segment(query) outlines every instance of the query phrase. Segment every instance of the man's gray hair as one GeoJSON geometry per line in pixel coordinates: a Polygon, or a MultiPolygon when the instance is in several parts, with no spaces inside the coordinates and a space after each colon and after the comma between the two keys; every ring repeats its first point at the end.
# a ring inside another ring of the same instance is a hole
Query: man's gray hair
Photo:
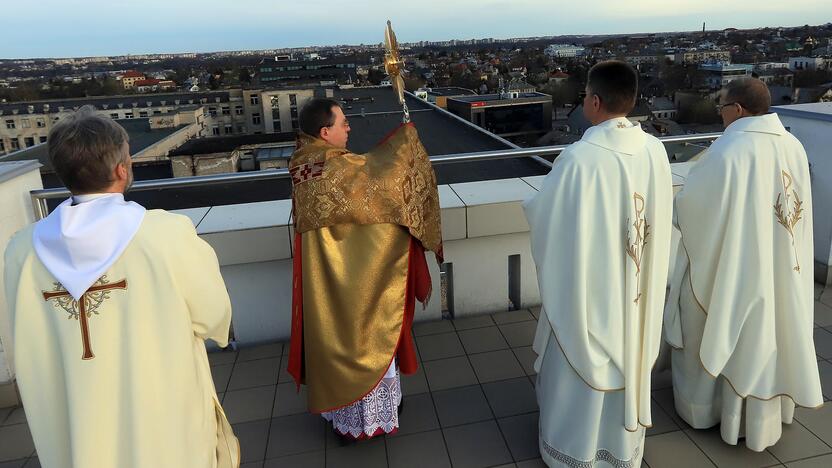
{"type": "Polygon", "coordinates": [[[126,159],[122,151],[124,143],[130,141],[125,129],[108,117],[98,115],[93,106],[84,106],[77,111],[57,123],[50,131],[48,137],[48,151],[50,160],[55,171],[62,182],[74,194],[92,193],[106,189],[113,182],[112,177],[113,172],[119,163],[125,163],[126,159]]]}

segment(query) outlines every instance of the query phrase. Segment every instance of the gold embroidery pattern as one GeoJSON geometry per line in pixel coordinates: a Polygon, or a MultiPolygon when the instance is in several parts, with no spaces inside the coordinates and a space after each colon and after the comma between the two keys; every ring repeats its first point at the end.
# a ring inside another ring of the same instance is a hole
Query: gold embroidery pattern
{"type": "Polygon", "coordinates": [[[42,291],[45,301],[55,300],[54,306],[63,310],[68,313],[68,319],[74,319],[79,321],[81,330],[83,351],[82,360],[90,360],[95,357],[91,346],[88,319],[94,315],[98,315],[98,309],[109,298],[112,291],[116,289],[127,289],[127,283],[126,279],[113,283],[108,282],[105,274],[83,294],[80,301],[76,301],[60,283],[54,283],[53,291],[42,291]]]}
{"type": "Polygon", "coordinates": [[[305,165],[325,162],[321,176],[293,185],[293,196],[295,203],[295,221],[298,232],[302,233],[338,224],[370,224],[389,223],[405,226],[425,247],[440,256],[442,251],[439,201],[435,175],[428,156],[413,125],[405,125],[397,130],[379,146],[364,155],[353,154],[344,149],[334,148],[321,141],[304,135],[300,139],[290,165],[292,169],[305,165]]]}
{"type": "Polygon", "coordinates": [[[626,248],[627,255],[631,258],[634,263],[636,268],[637,294],[634,303],[638,304],[642,295],[640,285],[640,274],[644,251],[648,243],[648,239],[650,232],[650,226],[644,215],[645,205],[645,198],[640,194],[634,191],[633,198],[635,220],[632,224],[635,238],[633,241],[629,227],[631,222],[628,217],[628,230],[626,248]]]}
{"type": "Polygon", "coordinates": [[[794,251],[796,266],[792,269],[800,274],[801,269],[795,243],[795,237],[794,228],[802,218],[803,209],[801,200],[798,195],[797,190],[792,188],[793,184],[793,178],[788,172],[783,170],[781,173],[781,180],[783,187],[783,192],[778,194],[774,207],[775,215],[778,221],[786,230],[789,234],[794,251]],[[784,197],[786,211],[784,212],[780,197],[784,197]],[[792,197],[794,198],[792,207],[792,203],[792,197]],[[789,189],[792,189],[790,194],[789,189]]]}

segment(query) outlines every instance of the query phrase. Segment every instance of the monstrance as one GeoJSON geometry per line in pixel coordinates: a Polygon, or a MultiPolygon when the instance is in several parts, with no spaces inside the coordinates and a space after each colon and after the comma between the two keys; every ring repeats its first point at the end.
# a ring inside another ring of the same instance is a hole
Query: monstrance
{"type": "Polygon", "coordinates": [[[401,58],[395,34],[392,29],[391,23],[388,19],[385,34],[385,72],[389,75],[392,86],[397,95],[399,102],[402,106],[403,110],[403,123],[410,123],[409,110],[406,103],[404,93],[405,89],[402,74],[404,71],[404,62],[401,58]]]}

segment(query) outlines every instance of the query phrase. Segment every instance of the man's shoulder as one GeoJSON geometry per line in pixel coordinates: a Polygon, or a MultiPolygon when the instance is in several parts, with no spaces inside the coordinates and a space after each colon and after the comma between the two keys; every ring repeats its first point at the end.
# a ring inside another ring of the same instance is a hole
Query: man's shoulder
{"type": "Polygon", "coordinates": [[[146,211],[140,231],[145,235],[159,236],[171,239],[179,236],[195,234],[195,229],[191,220],[186,216],[158,209],[146,211]]]}

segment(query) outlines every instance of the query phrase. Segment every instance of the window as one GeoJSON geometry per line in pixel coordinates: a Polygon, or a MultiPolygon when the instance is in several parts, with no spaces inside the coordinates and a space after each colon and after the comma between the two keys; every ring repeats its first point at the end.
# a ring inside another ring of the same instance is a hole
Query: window
{"type": "Polygon", "coordinates": [[[41,136],[39,139],[40,143],[46,143],[47,141],[47,137],[45,136],[41,136]]]}
{"type": "Polygon", "coordinates": [[[119,114],[117,113],[110,113],[110,117],[113,119],[117,119],[119,118],[119,114]]]}
{"type": "Polygon", "coordinates": [[[31,128],[30,120],[25,118],[21,120],[22,126],[24,128],[31,128]]]}
{"type": "Polygon", "coordinates": [[[212,117],[216,117],[217,115],[217,111],[216,107],[209,107],[209,113],[212,117]]]}
{"type": "Polygon", "coordinates": [[[273,110],[273,114],[275,110],[279,112],[279,96],[272,96],[270,99],[271,106],[273,110]]]}
{"type": "Polygon", "coordinates": [[[3,139],[0,139],[0,152],[5,152],[5,143],[3,139]]]}
{"type": "Polygon", "coordinates": [[[43,128],[46,126],[45,119],[43,118],[40,118],[36,119],[36,126],[39,128],[43,128]]]}
{"type": "Polygon", "coordinates": [[[250,97],[250,101],[251,105],[259,105],[259,96],[257,95],[251,95],[250,97]]]}
{"type": "Polygon", "coordinates": [[[291,94],[289,95],[290,105],[293,106],[297,106],[297,95],[293,94],[291,94]]]}
{"type": "Polygon", "coordinates": [[[238,129],[238,133],[242,134],[246,133],[246,127],[241,125],[237,127],[238,129]]]}
{"type": "Polygon", "coordinates": [[[238,115],[243,115],[244,112],[243,107],[244,106],[235,106],[235,114],[238,115]]]}
{"type": "Polygon", "coordinates": [[[29,147],[34,146],[35,142],[34,137],[25,137],[24,140],[25,147],[29,147]]]}
{"type": "Polygon", "coordinates": [[[14,120],[7,120],[5,121],[6,125],[6,128],[9,129],[15,129],[16,127],[14,120]]]}
{"type": "Polygon", "coordinates": [[[160,110],[154,110],[153,113],[153,115],[161,115],[162,113],[162,111],[160,110]]]}
{"type": "Polygon", "coordinates": [[[19,140],[16,138],[12,138],[11,141],[11,150],[14,151],[20,149],[19,140]]]}
{"type": "Polygon", "coordinates": [[[229,106],[222,106],[221,111],[222,111],[222,115],[231,115],[230,108],[229,106]]]}
{"type": "Polygon", "coordinates": [[[148,112],[146,111],[140,111],[139,113],[139,117],[142,118],[147,118],[148,116],[148,112]]]}
{"type": "Polygon", "coordinates": [[[255,125],[260,125],[261,123],[261,118],[260,113],[253,113],[252,116],[252,123],[255,125]]]}
{"type": "Polygon", "coordinates": [[[298,117],[298,111],[296,107],[290,109],[290,113],[292,118],[295,119],[298,117]]]}
{"type": "Polygon", "coordinates": [[[216,126],[212,126],[212,135],[216,136],[219,135],[220,135],[220,131],[219,126],[215,125],[216,126]]]}
{"type": "Polygon", "coordinates": [[[232,134],[233,132],[233,126],[229,124],[226,124],[224,128],[224,133],[227,134],[232,134]]]}
{"type": "Polygon", "coordinates": [[[133,119],[134,117],[134,116],[133,112],[125,112],[124,116],[126,120],[127,119],[133,119]]]}
{"type": "Polygon", "coordinates": [[[275,132],[281,131],[282,126],[280,120],[273,120],[273,127],[275,132]]]}

